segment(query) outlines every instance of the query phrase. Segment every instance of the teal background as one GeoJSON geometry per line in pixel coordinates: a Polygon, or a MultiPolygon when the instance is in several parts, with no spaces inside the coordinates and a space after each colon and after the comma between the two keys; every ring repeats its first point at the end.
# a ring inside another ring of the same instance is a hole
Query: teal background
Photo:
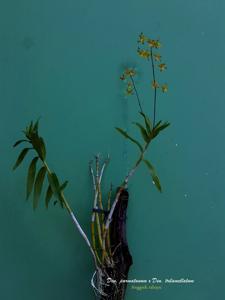
{"type": "Polygon", "coordinates": [[[130,183],[130,201],[128,215],[128,239],[134,262],[129,274],[130,279],[171,278],[187,278],[195,280],[195,284],[164,286],[161,291],[134,291],[128,286],[126,299],[133,300],[200,300],[223,299],[225,295],[224,281],[225,277],[224,261],[225,257],[225,144],[224,140],[225,32],[224,20],[225,2],[221,0],[157,1],[135,0],[93,1],[8,0],[0,2],[0,94],[1,98],[0,125],[1,142],[0,149],[1,190],[0,217],[0,300],[28,300],[95,299],[89,283],[94,267],[88,249],[65,211],[55,206],[45,211],[43,200],[37,211],[33,212],[31,202],[25,202],[25,180],[29,160],[13,174],[12,167],[19,151],[12,149],[12,143],[23,136],[21,132],[30,120],[41,116],[41,134],[46,140],[49,166],[57,172],[62,180],[69,179],[66,196],[88,235],[91,205],[93,196],[88,164],[95,153],[110,154],[111,162],[106,174],[105,191],[112,180],[115,188],[132,165],[137,156],[136,147],[127,143],[115,132],[114,127],[119,126],[137,134],[131,124],[136,118],[137,105],[134,98],[124,99],[122,86],[119,79],[124,64],[136,65],[139,75],[138,87],[146,109],[152,114],[152,92],[149,86],[150,67],[136,55],[136,39],[141,31],[154,38],[160,38],[164,46],[160,51],[168,65],[168,71],[159,77],[169,83],[168,95],[160,95],[158,105],[158,118],[170,121],[172,125],[154,142],[147,156],[155,166],[160,177],[164,192],[159,194],[152,184],[147,169],[142,165],[130,183]]]}

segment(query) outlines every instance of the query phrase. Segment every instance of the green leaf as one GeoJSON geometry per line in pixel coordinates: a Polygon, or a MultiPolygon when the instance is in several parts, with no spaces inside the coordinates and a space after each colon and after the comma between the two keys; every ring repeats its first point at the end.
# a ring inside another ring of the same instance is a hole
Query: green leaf
{"type": "Polygon", "coordinates": [[[149,137],[147,132],[143,126],[139,123],[138,122],[134,122],[134,123],[140,130],[142,136],[145,142],[148,143],[150,138],[149,137]]]}
{"type": "Polygon", "coordinates": [[[44,161],[46,157],[46,149],[45,144],[43,138],[38,136],[39,135],[35,135],[32,139],[32,143],[34,147],[42,161],[44,161]]]}
{"type": "Polygon", "coordinates": [[[162,120],[161,120],[157,122],[153,129],[155,129],[161,124],[162,120]]]}
{"type": "Polygon", "coordinates": [[[59,181],[56,174],[55,173],[51,173],[49,174],[48,172],[48,180],[54,195],[57,196],[58,193],[60,189],[60,186],[59,181]]]}
{"type": "Polygon", "coordinates": [[[116,130],[126,138],[130,140],[138,146],[141,152],[143,152],[143,148],[139,142],[127,134],[126,131],[123,130],[123,129],[116,127],[116,130]]]}
{"type": "Polygon", "coordinates": [[[34,183],[36,171],[36,166],[38,159],[38,157],[35,157],[31,162],[28,170],[27,179],[27,186],[26,199],[28,199],[32,191],[34,183]]]}
{"type": "Polygon", "coordinates": [[[159,128],[158,126],[158,131],[161,131],[168,127],[170,124],[169,122],[167,122],[163,123],[159,128]]]}
{"type": "Polygon", "coordinates": [[[66,187],[68,185],[68,181],[65,181],[60,187],[60,191],[63,191],[66,187]]]}
{"type": "Polygon", "coordinates": [[[41,157],[44,161],[46,157],[46,149],[44,141],[42,137],[40,137],[39,140],[41,153],[41,157]]]}
{"type": "Polygon", "coordinates": [[[59,199],[62,209],[63,207],[63,200],[60,187],[59,181],[57,175],[54,173],[49,174],[48,172],[48,177],[49,183],[53,192],[54,196],[59,199]]]}
{"type": "Polygon", "coordinates": [[[152,125],[150,120],[147,115],[142,112],[139,113],[144,117],[147,133],[148,131],[148,134],[150,134],[152,130],[152,125]]]}
{"type": "Polygon", "coordinates": [[[159,176],[153,175],[152,176],[153,182],[159,191],[162,192],[162,190],[159,178],[157,177],[159,176]]]}
{"type": "Polygon", "coordinates": [[[161,131],[168,127],[170,124],[169,122],[167,122],[163,123],[160,127],[158,124],[158,126],[154,128],[153,132],[153,136],[156,137],[160,132],[161,131]]]}
{"type": "Polygon", "coordinates": [[[30,126],[28,128],[28,134],[30,135],[32,133],[33,129],[33,121],[31,121],[30,126]]]}
{"type": "Polygon", "coordinates": [[[46,172],[46,168],[44,165],[39,171],[36,178],[34,188],[34,195],[33,204],[33,208],[36,209],[38,204],[38,200],[39,200],[43,184],[46,172]]]}
{"type": "Polygon", "coordinates": [[[37,133],[38,131],[39,123],[40,117],[35,123],[33,129],[33,131],[37,133]]]}
{"type": "Polygon", "coordinates": [[[29,150],[33,148],[24,148],[19,155],[17,160],[14,166],[13,165],[13,170],[15,170],[22,162],[29,150]]]}
{"type": "Polygon", "coordinates": [[[22,139],[23,140],[19,140],[12,146],[15,147],[20,144],[24,142],[30,142],[28,140],[22,139]]]}
{"type": "Polygon", "coordinates": [[[161,192],[162,190],[159,178],[158,177],[156,174],[155,170],[153,166],[148,160],[145,159],[143,160],[146,165],[150,171],[152,178],[153,181],[158,190],[161,192]]]}
{"type": "Polygon", "coordinates": [[[47,190],[45,200],[46,208],[48,208],[48,205],[53,195],[53,192],[51,186],[49,185],[47,190]]]}

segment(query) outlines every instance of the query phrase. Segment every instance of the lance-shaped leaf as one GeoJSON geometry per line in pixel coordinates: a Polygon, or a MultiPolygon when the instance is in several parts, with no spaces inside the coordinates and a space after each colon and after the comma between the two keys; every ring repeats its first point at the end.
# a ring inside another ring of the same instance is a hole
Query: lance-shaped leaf
{"type": "Polygon", "coordinates": [[[143,116],[145,123],[146,129],[148,134],[150,134],[152,130],[152,125],[150,120],[147,115],[142,112],[139,113],[143,116]]]}
{"type": "Polygon", "coordinates": [[[120,128],[116,127],[116,130],[126,138],[130,140],[138,146],[141,152],[143,152],[143,148],[140,143],[129,135],[128,136],[127,132],[120,128]]]}
{"type": "Polygon", "coordinates": [[[38,201],[40,197],[41,192],[44,180],[46,172],[46,168],[44,165],[39,171],[36,178],[34,186],[34,193],[33,204],[33,208],[36,209],[38,205],[38,201]]]}
{"type": "Polygon", "coordinates": [[[28,199],[32,191],[34,183],[36,171],[36,166],[38,159],[38,157],[35,157],[31,162],[28,170],[27,179],[26,195],[26,199],[28,199]]]}
{"type": "Polygon", "coordinates": [[[48,180],[54,195],[57,195],[58,191],[59,193],[60,186],[59,181],[56,174],[54,173],[48,173],[48,180]]]}
{"type": "Polygon", "coordinates": [[[35,135],[34,137],[33,135],[32,141],[31,141],[34,147],[42,161],[44,161],[46,156],[46,149],[45,144],[43,138],[38,136],[39,135],[35,135]]]}
{"type": "Polygon", "coordinates": [[[33,130],[33,121],[31,121],[30,126],[28,128],[28,133],[31,134],[33,130]]]}
{"type": "Polygon", "coordinates": [[[138,127],[145,142],[148,143],[150,139],[150,137],[149,137],[147,132],[143,126],[139,123],[138,122],[134,122],[134,124],[138,127]]]}
{"type": "Polygon", "coordinates": [[[162,122],[162,120],[159,121],[155,124],[154,129],[158,129],[157,128],[162,122]]]}
{"type": "Polygon", "coordinates": [[[66,187],[68,185],[68,181],[65,181],[60,187],[60,191],[63,191],[66,187]]]}
{"type": "Polygon", "coordinates": [[[53,191],[52,190],[51,185],[49,185],[47,190],[45,200],[46,208],[48,208],[49,203],[53,195],[53,191]]]}
{"type": "Polygon", "coordinates": [[[12,146],[15,147],[24,142],[30,142],[28,140],[22,139],[23,140],[19,140],[12,146]]]}
{"type": "Polygon", "coordinates": [[[46,149],[44,140],[41,136],[39,139],[40,147],[42,161],[43,160],[46,158],[46,149]]]}
{"type": "Polygon", "coordinates": [[[170,124],[169,122],[166,122],[164,123],[156,129],[159,131],[161,131],[168,127],[170,124]]]}
{"type": "Polygon", "coordinates": [[[38,132],[39,123],[39,119],[41,118],[39,118],[34,125],[33,130],[34,132],[38,132]]]}
{"type": "Polygon", "coordinates": [[[160,122],[157,127],[156,125],[153,130],[153,136],[156,137],[160,132],[161,131],[168,127],[170,124],[169,122],[166,122],[161,125],[160,126],[161,120],[160,122]]]}
{"type": "Polygon", "coordinates": [[[55,197],[59,199],[61,206],[62,208],[63,206],[63,200],[61,192],[60,185],[57,175],[55,173],[51,173],[49,174],[48,172],[48,180],[52,190],[55,197]]]}
{"type": "Polygon", "coordinates": [[[33,148],[24,148],[19,155],[17,160],[14,166],[13,165],[13,170],[15,170],[22,162],[29,150],[33,148]]]}
{"type": "Polygon", "coordinates": [[[153,181],[158,190],[161,192],[162,190],[159,178],[158,177],[156,174],[155,169],[151,163],[147,160],[143,159],[145,160],[143,160],[146,165],[150,171],[152,178],[153,181]]]}

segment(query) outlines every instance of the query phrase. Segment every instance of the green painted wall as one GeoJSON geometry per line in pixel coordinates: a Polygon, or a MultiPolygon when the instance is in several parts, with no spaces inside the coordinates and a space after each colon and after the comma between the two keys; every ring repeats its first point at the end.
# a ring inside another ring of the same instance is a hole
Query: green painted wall
{"type": "Polygon", "coordinates": [[[117,125],[131,130],[137,107],[134,98],[124,99],[119,78],[123,63],[131,63],[137,65],[143,83],[140,93],[150,113],[149,68],[135,53],[137,35],[142,31],[154,38],[160,38],[164,46],[161,52],[169,67],[164,76],[169,85],[168,95],[159,97],[158,118],[171,121],[172,126],[156,140],[148,154],[156,167],[163,186],[163,193],[159,194],[152,184],[147,170],[142,166],[130,183],[130,202],[128,216],[128,239],[134,262],[130,272],[130,279],[167,278],[193,278],[196,283],[189,285],[164,285],[161,291],[134,291],[128,285],[127,300],[200,300],[223,299],[225,295],[224,281],[225,277],[224,259],[225,255],[225,144],[224,139],[225,33],[224,18],[225,2],[221,0],[158,1],[142,0],[111,1],[105,0],[91,1],[9,0],[0,2],[0,92],[1,100],[0,123],[0,192],[0,299],[5,300],[92,300],[94,296],[89,283],[94,267],[87,248],[65,211],[54,206],[46,212],[43,203],[37,211],[33,212],[31,204],[25,201],[25,184],[26,170],[25,165],[13,174],[11,170],[18,152],[12,149],[12,145],[28,122],[41,116],[41,133],[47,141],[49,165],[59,174],[61,179],[69,179],[69,184],[66,195],[85,230],[89,233],[90,212],[92,201],[92,189],[88,169],[88,161],[98,152],[111,154],[111,161],[105,184],[112,181],[116,188],[138,154],[132,145],[126,144],[113,128],[117,125]]]}

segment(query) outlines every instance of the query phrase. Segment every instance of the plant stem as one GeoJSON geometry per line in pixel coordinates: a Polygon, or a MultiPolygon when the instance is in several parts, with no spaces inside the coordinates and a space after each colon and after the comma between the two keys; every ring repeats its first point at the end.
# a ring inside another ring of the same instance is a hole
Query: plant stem
{"type": "MultiPolygon", "coordinates": [[[[104,258],[108,258],[108,254],[106,252],[105,243],[103,247],[103,238],[105,230],[104,215],[100,217],[98,213],[93,210],[91,222],[92,232],[92,240],[94,249],[97,254],[97,259],[101,261],[101,265],[104,261],[104,258]],[[96,223],[98,239],[98,243],[100,247],[100,251],[102,251],[102,259],[100,260],[98,253],[98,252],[95,246],[95,242],[94,229],[95,223],[96,223]]],[[[95,196],[94,195],[94,200],[93,209],[97,209],[100,208],[103,212],[103,207],[101,189],[101,183],[104,172],[105,169],[109,161],[109,154],[104,162],[100,171],[99,164],[99,156],[98,154],[95,158],[96,166],[96,174],[94,174],[94,172],[91,162],[89,165],[90,170],[92,177],[95,196]]]]}
{"type": "Polygon", "coordinates": [[[143,113],[143,110],[141,104],[139,95],[137,91],[135,83],[133,78],[131,74],[130,76],[134,89],[138,102],[139,107],[141,112],[143,113]]]}
{"type": "MultiPolygon", "coordinates": [[[[154,86],[154,97],[153,112],[154,110],[153,115],[153,129],[155,125],[156,113],[156,102],[157,92],[157,88],[158,87],[154,86]]],[[[150,52],[151,62],[152,68],[153,82],[156,83],[155,73],[155,69],[153,57],[152,48],[151,48],[150,52]]]]}
{"type": "MultiPolygon", "coordinates": [[[[107,245],[109,252],[110,256],[112,256],[111,250],[110,235],[110,229],[108,229],[107,235],[106,240],[107,238],[107,245]]],[[[110,211],[111,201],[112,188],[112,184],[111,183],[109,194],[108,192],[108,197],[107,210],[110,211]]]]}
{"type": "Polygon", "coordinates": [[[96,246],[95,231],[95,223],[91,222],[91,231],[92,243],[94,252],[97,259],[100,265],[101,265],[101,263],[98,253],[96,246]]]}
{"type": "MultiPolygon", "coordinates": [[[[151,141],[151,138],[146,144],[143,150],[140,155],[139,159],[136,162],[134,166],[129,172],[124,181],[120,187],[117,193],[114,201],[111,207],[105,226],[105,230],[103,238],[103,247],[105,247],[105,240],[108,229],[109,231],[109,226],[111,222],[114,210],[119,199],[120,195],[124,188],[126,188],[129,180],[133,175],[142,161],[144,157],[144,155],[151,141]]],[[[154,94],[153,115],[153,127],[154,129],[156,118],[156,106],[157,92],[157,88],[154,84],[154,94]]],[[[141,105],[139,96],[132,75],[130,75],[130,76],[134,89],[138,102],[141,112],[143,112],[141,105]]],[[[151,62],[152,68],[153,82],[156,83],[155,73],[155,69],[153,57],[152,48],[151,48],[150,52],[151,62]]]]}
{"type": "Polygon", "coordinates": [[[151,141],[151,140],[147,143],[146,143],[144,148],[140,155],[139,159],[136,162],[134,166],[129,172],[124,181],[122,185],[125,189],[126,188],[128,184],[129,179],[133,176],[136,170],[142,161],[144,157],[144,155],[151,141]]]}

